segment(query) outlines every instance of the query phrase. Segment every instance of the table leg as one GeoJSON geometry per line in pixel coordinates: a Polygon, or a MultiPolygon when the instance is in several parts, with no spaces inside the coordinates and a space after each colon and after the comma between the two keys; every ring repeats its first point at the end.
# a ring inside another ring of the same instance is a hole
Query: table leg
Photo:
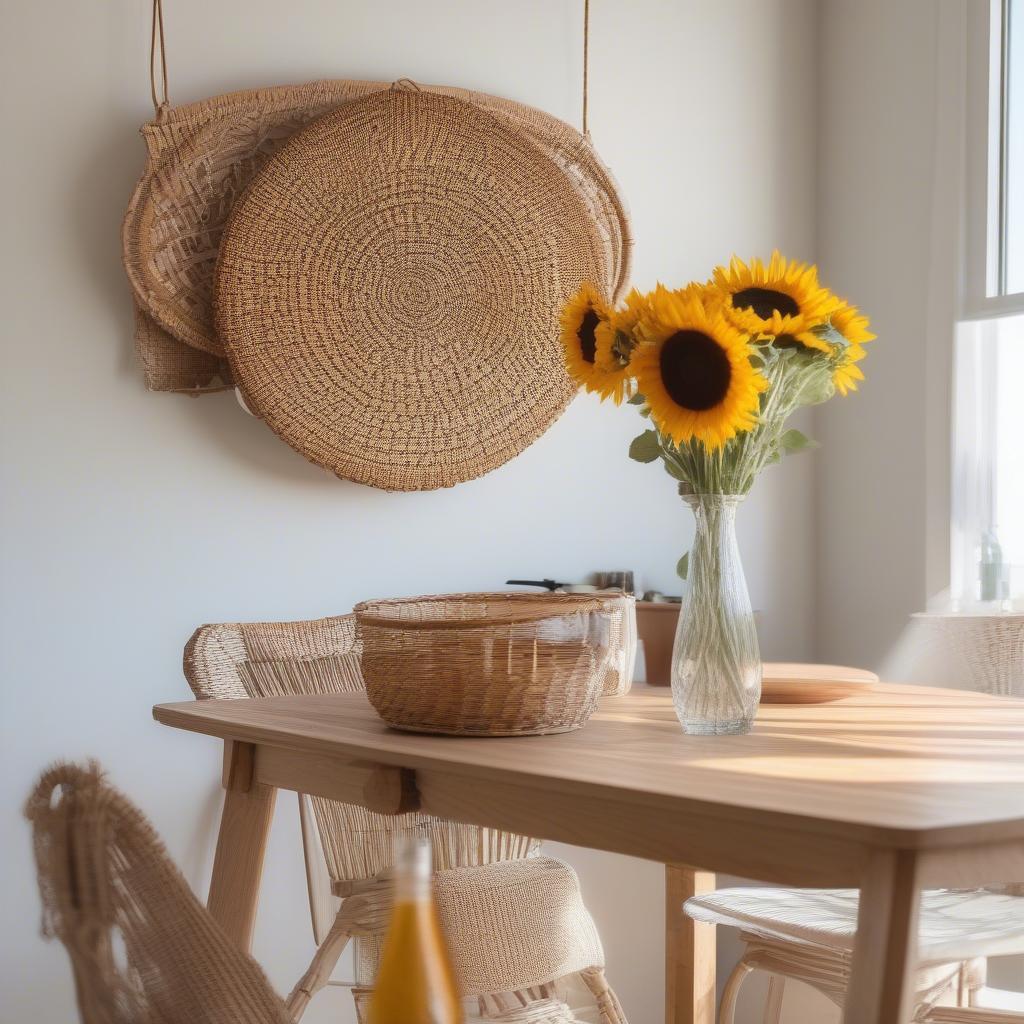
{"type": "Polygon", "coordinates": [[[843,1021],[847,1024],[905,1024],[911,1019],[915,986],[918,916],[921,893],[918,857],[914,851],[889,851],[873,853],[861,882],[857,933],[843,1021]]]}
{"type": "Polygon", "coordinates": [[[252,745],[226,741],[225,746],[224,773],[225,802],[220,824],[207,909],[244,952],[250,952],[268,834],[273,814],[277,789],[256,782],[253,776],[255,749],[252,745]]]}
{"type": "Polygon", "coordinates": [[[665,869],[665,937],[666,969],[665,1024],[714,1024],[716,999],[716,938],[715,925],[693,921],[682,912],[682,904],[691,896],[713,890],[716,883],[714,874],[684,865],[666,864],[665,869]]]}

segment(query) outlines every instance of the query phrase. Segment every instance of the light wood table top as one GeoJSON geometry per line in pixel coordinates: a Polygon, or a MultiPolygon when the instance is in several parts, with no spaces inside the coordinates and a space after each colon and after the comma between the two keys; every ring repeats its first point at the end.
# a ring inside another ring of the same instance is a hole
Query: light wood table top
{"type": "Polygon", "coordinates": [[[626,697],[607,699],[583,730],[562,735],[501,739],[451,738],[400,733],[387,728],[360,694],[176,703],[153,708],[159,723],[224,739],[226,796],[209,899],[210,910],[243,949],[251,942],[266,841],[277,789],[288,789],[395,813],[418,809],[438,816],[661,861],[667,868],[666,945],[669,980],[666,1020],[672,1024],[710,1024],[714,1018],[714,932],[704,925],[682,924],[681,900],[715,884],[709,869],[788,885],[860,887],[858,934],[844,1015],[845,1024],[902,1024],[910,1017],[914,988],[918,904],[922,888],[973,885],[1024,878],[1024,701],[944,689],[818,678],[812,667],[785,666],[766,676],[765,697],[751,735],[693,738],[682,733],[666,689],[638,686],[626,697]]]}
{"type": "Polygon", "coordinates": [[[825,831],[878,844],[920,848],[969,840],[1024,838],[1024,701],[939,689],[878,684],[836,690],[838,699],[823,703],[776,704],[770,683],[753,732],[747,736],[691,737],[681,732],[667,690],[638,686],[626,697],[606,699],[584,729],[562,735],[501,739],[435,737],[396,732],[383,725],[362,694],[169,704],[154,708],[155,719],[167,725],[229,739],[337,755],[417,770],[434,769],[463,779],[512,781],[554,792],[643,803],[668,815],[714,810],[715,818],[761,824],[785,817],[794,828],[825,831]]]}

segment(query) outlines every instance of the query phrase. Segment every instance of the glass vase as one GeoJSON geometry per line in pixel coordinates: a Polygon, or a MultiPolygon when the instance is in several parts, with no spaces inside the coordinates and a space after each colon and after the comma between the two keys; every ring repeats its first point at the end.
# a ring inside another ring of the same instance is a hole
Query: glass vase
{"type": "Polygon", "coordinates": [[[735,533],[735,515],[742,496],[717,494],[692,494],[683,496],[694,512],[696,528],[672,655],[671,685],[675,711],[686,733],[699,735],[744,733],[751,730],[760,699],[762,669],[755,623],[735,533]]]}

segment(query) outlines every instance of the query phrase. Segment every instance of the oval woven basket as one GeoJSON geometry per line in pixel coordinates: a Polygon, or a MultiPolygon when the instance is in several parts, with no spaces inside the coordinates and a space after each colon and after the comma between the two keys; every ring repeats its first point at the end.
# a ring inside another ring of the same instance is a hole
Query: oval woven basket
{"type": "Polygon", "coordinates": [[[515,736],[567,732],[581,727],[593,712],[603,691],[612,653],[613,629],[621,608],[599,595],[534,595],[497,593],[446,595],[363,602],[354,609],[368,699],[386,724],[407,731],[473,736],[515,736]]]}
{"type": "Polygon", "coordinates": [[[576,390],[565,371],[558,336],[558,312],[582,281],[607,282],[614,273],[607,239],[561,168],[521,132],[472,103],[431,92],[396,87],[349,103],[301,131],[264,165],[234,209],[221,241],[214,291],[218,332],[248,406],[297,452],[343,478],[390,490],[435,489],[478,477],[511,459],[534,441],[559,416],[576,390]]]}
{"type": "MultiPolygon", "coordinates": [[[[136,341],[150,390],[212,390],[231,385],[224,347],[217,335],[212,299],[215,264],[220,238],[234,202],[264,162],[306,124],[356,98],[389,88],[389,83],[339,80],[237,92],[167,109],[141,129],[148,151],[147,165],[128,206],[122,233],[124,263],[138,308],[136,341]]],[[[616,183],[586,138],[571,126],[542,111],[500,97],[448,87],[425,87],[430,91],[463,99],[491,112],[529,137],[560,167],[587,206],[607,242],[612,277],[601,285],[618,298],[628,282],[632,245],[627,210],[616,183]]]]}

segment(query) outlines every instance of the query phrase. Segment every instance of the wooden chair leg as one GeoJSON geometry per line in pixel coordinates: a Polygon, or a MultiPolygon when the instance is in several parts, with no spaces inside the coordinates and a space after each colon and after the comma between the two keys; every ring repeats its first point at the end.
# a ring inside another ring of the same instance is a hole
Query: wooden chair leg
{"type": "Polygon", "coordinates": [[[597,1003],[601,1024],[629,1024],[617,997],[607,981],[604,970],[600,968],[593,968],[583,971],[580,975],[587,987],[594,996],[597,1003]]]}
{"type": "Polygon", "coordinates": [[[719,1016],[719,1024],[734,1024],[735,1020],[736,1006],[740,988],[753,969],[742,959],[736,966],[728,978],[723,991],[719,1016]]]}
{"type": "Polygon", "coordinates": [[[286,1001],[286,1008],[292,1021],[297,1022],[301,1017],[313,996],[328,983],[341,955],[351,938],[351,925],[342,909],[335,920],[334,924],[313,958],[308,969],[293,989],[286,1001]]]}
{"type": "Polygon", "coordinates": [[[352,992],[358,1024],[367,1024],[369,1000],[372,995],[372,988],[368,986],[353,986],[352,992]]]}
{"type": "Polygon", "coordinates": [[[916,961],[918,917],[921,892],[917,854],[911,850],[877,850],[870,858],[861,883],[857,931],[847,998],[843,1018],[844,1024],[905,1024],[912,1018],[916,961]]]}
{"type": "Polygon", "coordinates": [[[765,1002],[763,1024],[780,1024],[786,980],[784,976],[772,974],[769,978],[768,990],[765,1002]]]}

